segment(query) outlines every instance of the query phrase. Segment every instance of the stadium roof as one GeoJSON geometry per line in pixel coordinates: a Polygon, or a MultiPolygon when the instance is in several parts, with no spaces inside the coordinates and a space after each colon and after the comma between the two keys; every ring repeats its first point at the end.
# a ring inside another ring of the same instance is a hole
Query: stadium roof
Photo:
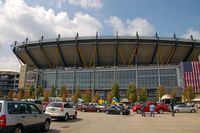
{"type": "Polygon", "coordinates": [[[168,65],[166,64],[178,64],[182,61],[197,61],[200,54],[200,41],[194,40],[191,36],[191,39],[182,39],[175,36],[171,38],[163,37],[157,37],[157,33],[155,37],[138,36],[138,34],[135,36],[98,36],[98,35],[90,37],[79,37],[77,33],[76,37],[61,38],[59,34],[56,39],[47,39],[47,40],[42,37],[37,41],[30,41],[26,38],[25,42],[20,43],[14,42],[16,43],[12,45],[12,49],[15,55],[25,64],[31,67],[43,69],[54,69],[60,67],[86,67],[86,68],[94,66],[131,66],[137,64],[141,65],[158,64],[168,65]]]}

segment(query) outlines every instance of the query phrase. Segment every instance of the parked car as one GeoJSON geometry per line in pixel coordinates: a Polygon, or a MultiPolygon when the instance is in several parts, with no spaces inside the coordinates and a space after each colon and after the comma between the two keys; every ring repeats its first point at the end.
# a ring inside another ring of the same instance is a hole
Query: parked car
{"type": "Polygon", "coordinates": [[[82,112],[103,112],[103,108],[102,107],[98,107],[94,105],[83,105],[85,106],[81,106],[80,109],[82,112]]]}
{"type": "MultiPolygon", "coordinates": [[[[164,112],[168,112],[169,110],[168,105],[164,104],[157,104],[155,108],[155,112],[157,112],[159,114],[163,114],[164,112]]],[[[141,112],[141,105],[137,105],[132,107],[132,111],[137,113],[138,114],[142,113],[141,112]]],[[[151,104],[156,104],[152,102],[146,102],[145,105],[144,111],[146,112],[150,112],[149,107],[151,104]]]]}
{"type": "Polygon", "coordinates": [[[48,131],[50,127],[51,120],[51,116],[47,114],[43,114],[38,108],[35,104],[28,102],[18,101],[14,101],[0,100],[0,133],[22,133],[31,129],[40,129],[44,131],[48,131]]]}
{"type": "Polygon", "coordinates": [[[46,114],[52,115],[50,116],[53,118],[62,118],[66,121],[71,117],[73,117],[75,120],[77,117],[77,112],[70,103],[60,102],[51,102],[51,104],[50,102],[46,108],[45,113],[46,114]]]}
{"type": "Polygon", "coordinates": [[[24,100],[21,101],[24,101],[34,103],[42,112],[43,110],[42,103],[40,99],[28,99],[24,100]]]}
{"type": "Polygon", "coordinates": [[[175,113],[180,112],[188,112],[193,113],[191,112],[196,112],[196,111],[195,107],[190,106],[185,104],[182,104],[174,106],[174,112],[177,112],[175,113]]]}
{"type": "Polygon", "coordinates": [[[42,107],[44,112],[46,109],[46,108],[50,102],[42,102],[42,107]]]}
{"type": "Polygon", "coordinates": [[[105,110],[106,114],[114,114],[125,115],[129,115],[130,114],[130,110],[122,108],[116,107],[118,106],[111,106],[109,107],[105,110]]]}

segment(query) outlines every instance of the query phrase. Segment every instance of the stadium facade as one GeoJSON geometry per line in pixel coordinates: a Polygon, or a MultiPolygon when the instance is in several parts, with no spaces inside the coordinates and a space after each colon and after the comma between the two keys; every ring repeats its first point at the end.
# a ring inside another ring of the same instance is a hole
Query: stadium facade
{"type": "MultiPolygon", "coordinates": [[[[97,36],[99,35],[88,37],[79,37],[77,33],[76,37],[61,38],[59,34],[56,39],[45,39],[42,36],[39,41],[29,41],[27,38],[24,42],[20,43],[15,42],[12,46],[13,52],[26,67],[25,71],[22,75],[24,83],[23,85],[32,84],[36,86],[42,86],[49,89],[53,84],[59,90],[63,84],[73,93],[78,85],[82,91],[89,89],[93,91],[93,95],[96,91],[100,92],[101,97],[105,97],[107,92],[111,90],[113,83],[118,83],[120,87],[120,93],[122,97],[125,96],[125,92],[129,83],[135,84],[137,88],[147,88],[149,97],[155,96],[155,91],[158,86],[163,86],[167,89],[171,89],[176,88],[178,93],[180,94],[181,90],[185,85],[184,78],[184,67],[182,62],[198,61],[198,57],[200,54],[200,41],[194,40],[191,36],[191,39],[183,39],[174,37],[170,38],[154,36],[155,37],[138,36],[138,34],[135,36],[97,36]]],[[[197,93],[200,91],[195,91],[193,92],[197,93]]]]}

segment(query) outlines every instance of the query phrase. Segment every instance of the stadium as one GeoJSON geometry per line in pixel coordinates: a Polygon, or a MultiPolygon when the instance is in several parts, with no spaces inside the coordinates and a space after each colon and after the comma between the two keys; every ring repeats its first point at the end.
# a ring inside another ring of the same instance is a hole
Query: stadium
{"type": "MultiPolygon", "coordinates": [[[[27,65],[26,73],[24,75],[24,85],[29,84],[33,84],[36,86],[42,86],[48,89],[54,84],[58,91],[62,85],[66,85],[69,90],[73,93],[78,85],[82,91],[89,89],[92,90],[93,94],[97,91],[100,93],[100,97],[105,98],[107,93],[111,90],[113,83],[118,83],[120,88],[120,93],[121,97],[125,97],[125,92],[129,83],[135,84],[137,88],[147,88],[149,97],[155,97],[156,87],[162,86],[169,90],[176,88],[178,93],[180,94],[183,87],[187,85],[192,85],[194,93],[199,93],[199,88],[200,83],[191,81],[190,84],[186,84],[184,76],[185,69],[184,66],[184,62],[190,63],[194,61],[199,65],[198,58],[200,54],[200,41],[196,40],[195,41],[191,35],[191,39],[187,39],[177,38],[175,33],[173,37],[161,37],[156,34],[155,36],[139,36],[137,32],[135,36],[98,36],[98,32],[96,36],[80,37],[78,34],[74,37],[69,37],[63,38],[59,35],[54,39],[46,39],[42,36],[38,41],[31,41],[27,38],[25,41],[20,43],[16,42],[12,46],[13,52],[22,63],[27,65]]],[[[195,75],[197,81],[199,75],[195,75]]]]}

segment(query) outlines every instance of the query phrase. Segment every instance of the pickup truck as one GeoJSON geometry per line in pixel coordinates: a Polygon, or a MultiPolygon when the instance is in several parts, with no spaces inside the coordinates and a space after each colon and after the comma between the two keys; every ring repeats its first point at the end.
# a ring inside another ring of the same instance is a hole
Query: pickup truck
{"type": "MultiPolygon", "coordinates": [[[[169,110],[168,105],[164,104],[157,104],[155,107],[155,112],[157,112],[159,114],[163,114],[164,112],[168,112],[169,110]]],[[[142,113],[141,112],[141,105],[137,105],[132,107],[132,111],[137,113],[138,114],[142,113]]],[[[144,111],[146,112],[150,112],[149,107],[151,104],[156,104],[152,102],[146,102],[145,105],[144,111]]]]}

